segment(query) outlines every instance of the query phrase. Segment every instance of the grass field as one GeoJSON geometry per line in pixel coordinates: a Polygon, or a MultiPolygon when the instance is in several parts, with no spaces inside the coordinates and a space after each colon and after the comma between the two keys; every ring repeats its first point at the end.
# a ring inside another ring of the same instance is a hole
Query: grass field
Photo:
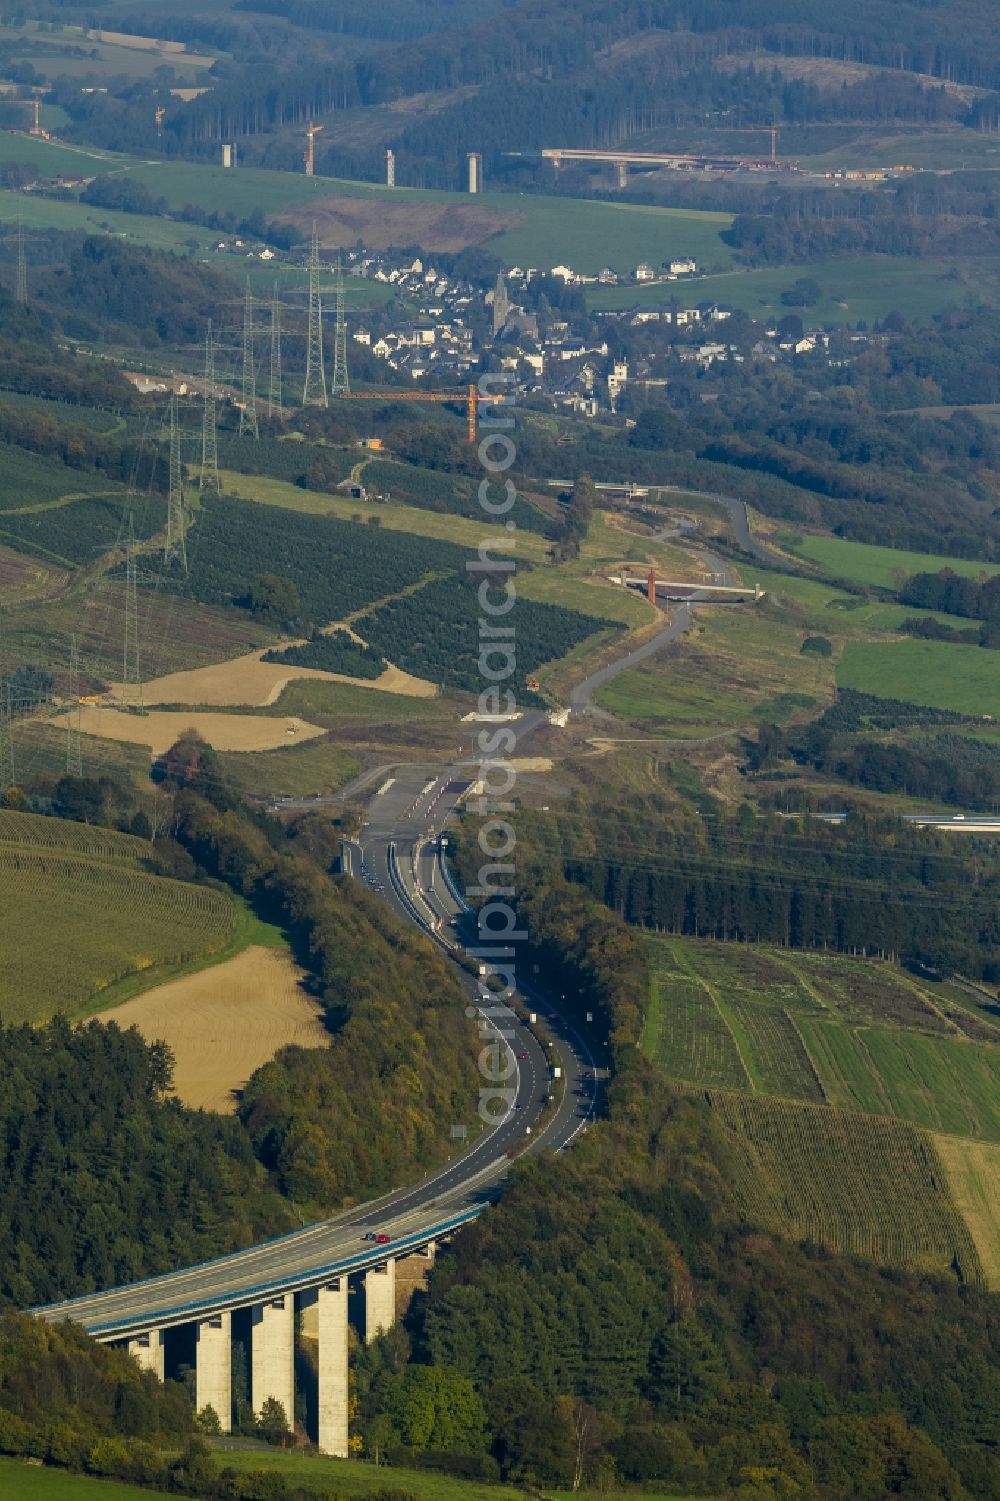
{"type": "Polygon", "coordinates": [[[786,549],[819,566],[827,575],[865,585],[872,585],[895,590],[906,577],[918,572],[936,572],[947,567],[964,576],[975,577],[993,566],[984,562],[914,552],[860,543],[829,536],[796,534],[786,532],[778,534],[778,540],[786,549]]]}
{"type": "MultiPolygon", "coordinates": [[[[483,538],[484,525],[470,518],[389,502],[370,512],[358,500],[345,496],[328,495],[303,489],[291,483],[262,476],[240,474],[234,471],[222,471],[219,476],[225,492],[240,498],[310,514],[335,516],[346,521],[361,515],[374,515],[385,530],[400,531],[475,549],[483,538]]],[[[543,559],[548,545],[536,534],[525,532],[517,536],[517,552],[520,557],[543,559]]]]}
{"type": "Polygon", "coordinates": [[[802,633],[795,623],[783,627],[758,608],[748,607],[701,612],[695,631],[647,663],[618,675],[596,693],[597,704],[624,720],[657,735],[675,739],[706,738],[765,719],[781,724],[800,710],[829,702],[833,693],[833,662],[800,653],[802,633]]]}
{"type": "MultiPolygon", "coordinates": [[[[731,215],[617,203],[613,204],[539,195],[511,195],[485,192],[471,200],[467,194],[404,188],[390,189],[378,184],[253,168],[232,171],[202,163],[150,162],[0,132],[0,160],[27,161],[48,175],[86,176],[124,168],[176,210],[191,202],[248,216],[264,202],[276,218],[327,201],[351,200],[354,233],[345,243],[377,234],[376,219],[396,215],[401,221],[439,206],[449,218],[458,207],[468,216],[468,230],[458,238],[470,244],[484,242],[507,262],[546,267],[567,261],[582,272],[593,273],[610,264],[627,275],[640,260],[659,262],[668,256],[690,254],[706,267],[728,267],[733,255],[718,235],[731,221],[731,215]],[[374,212],[368,235],[356,220],[367,204],[374,212]]],[[[38,218],[48,212],[48,227],[81,227],[80,210],[85,208],[91,229],[102,223],[143,242],[182,245],[191,240],[203,248],[215,237],[198,227],[13,194],[1,194],[0,218],[16,217],[16,208],[5,212],[5,199],[24,204],[24,223],[31,227],[43,227],[38,218]]]]}
{"type": "Polygon", "coordinates": [[[142,866],[149,847],[141,840],[60,820],[0,812],[0,908],[20,913],[20,922],[9,930],[0,958],[0,1014],[6,1023],[44,1019],[59,1011],[74,1011],[118,979],[165,964],[178,963],[224,950],[234,930],[235,909],[227,893],[149,874],[142,866]]]}
{"type": "Polygon", "coordinates": [[[942,613],[868,599],[845,593],[834,585],[812,578],[778,574],[769,570],[741,563],[740,571],[742,582],[761,585],[776,609],[793,611],[798,614],[800,623],[829,636],[856,637],[896,633],[905,619],[925,617],[954,625],[954,618],[942,613]]]}
{"type": "Polygon", "coordinates": [[[996,265],[985,260],[897,257],[872,255],[822,258],[808,264],[730,272],[649,286],[625,286],[587,290],[588,307],[594,310],[670,304],[675,297],[683,308],[710,300],[740,308],[759,322],[775,322],[790,311],[780,298],[801,276],[818,281],[824,295],[805,314],[807,324],[852,324],[880,320],[893,310],[914,321],[927,321],[935,312],[964,303],[973,288],[978,298],[992,305],[1000,304],[1000,278],[996,265]]]}
{"type": "Polygon", "coordinates": [[[1000,1047],[970,1043],[947,1013],[954,1010],[948,986],[924,985],[894,966],[845,956],[675,938],[650,939],[650,993],[642,1040],[642,1050],[680,1086],[704,1090],[730,1137],[729,1177],[741,1216],[752,1224],[883,1262],[945,1271],[957,1264],[972,1281],[1000,1282],[997,1196],[1000,1162],[1000,1047]]]}
{"type": "Polygon", "coordinates": [[[653,941],[651,990],[643,1047],[676,1080],[706,1087],[745,1088],[759,1093],[895,1117],[938,1132],[986,1141],[1000,1141],[1000,1047],[989,1041],[973,1041],[954,1018],[948,1000],[891,965],[842,956],[671,938],[653,941]]]}
{"type": "MultiPolygon", "coordinates": [[[[336,1460],[259,1448],[230,1448],[216,1447],[216,1456],[220,1464],[244,1471],[258,1469],[280,1473],[309,1493],[325,1494],[331,1491],[352,1501],[361,1501],[377,1492],[410,1495],[421,1501],[524,1501],[525,1491],[514,1486],[463,1480],[443,1473],[395,1466],[377,1466],[357,1460],[336,1460]]],[[[592,1501],[618,1495],[623,1497],[635,1493],[613,1487],[598,1492],[585,1489],[570,1493],[546,1487],[545,1494],[555,1501],[592,1501]]],[[[690,1497],[676,1496],[671,1492],[671,1501],[691,1501],[690,1497]]]]}
{"type": "Polygon", "coordinates": [[[1000,1146],[980,1142],[972,1143],[952,1137],[939,1135],[933,1138],[939,1159],[945,1168],[951,1193],[966,1222],[979,1254],[988,1287],[1000,1288],[1000,1146]]]}
{"type": "Polygon", "coordinates": [[[736,1088],[749,1086],[751,1082],[734,1037],[709,991],[701,982],[684,971],[658,968],[654,975],[642,1041],[643,1049],[676,1080],[708,1086],[736,1088]]]}
{"type": "Polygon", "coordinates": [[[733,1189],[742,1218],[761,1227],[884,1263],[948,1272],[957,1264],[967,1280],[981,1283],[987,1278],[971,1232],[946,1186],[948,1180],[929,1136],[896,1121],[738,1094],[712,1094],[710,1105],[729,1135],[733,1189]]]}
{"type": "Polygon", "coordinates": [[[71,1474],[61,1470],[28,1464],[15,1460],[0,1458],[0,1494],[8,1501],[147,1501],[152,1494],[165,1494],[119,1482],[99,1480],[71,1474]]]}
{"type": "MultiPolygon", "coordinates": [[[[280,1474],[295,1482],[305,1494],[327,1498],[332,1494],[358,1501],[388,1492],[415,1498],[419,1501],[523,1501],[525,1492],[518,1487],[463,1480],[432,1471],[375,1465],[353,1460],[337,1460],[260,1448],[233,1448],[216,1446],[216,1458],[220,1468],[280,1474]]],[[[114,1481],[103,1481],[0,1457],[0,1494],[8,1501],[144,1501],[152,1495],[166,1494],[114,1481]]],[[[553,1501],[605,1501],[608,1497],[625,1496],[633,1493],[613,1488],[597,1492],[584,1489],[571,1493],[546,1490],[553,1501]]],[[[694,1501],[671,1492],[671,1501],[694,1501]]]]}
{"type": "Polygon", "coordinates": [[[848,642],[837,666],[837,686],[927,706],[1000,719],[1000,653],[972,646],[944,642],[905,639],[894,642],[848,642]]]}
{"type": "Polygon", "coordinates": [[[294,796],[329,795],[362,770],[362,762],[331,739],[324,738],[267,751],[221,752],[220,759],[227,774],[242,792],[265,798],[285,794],[294,796]]]}

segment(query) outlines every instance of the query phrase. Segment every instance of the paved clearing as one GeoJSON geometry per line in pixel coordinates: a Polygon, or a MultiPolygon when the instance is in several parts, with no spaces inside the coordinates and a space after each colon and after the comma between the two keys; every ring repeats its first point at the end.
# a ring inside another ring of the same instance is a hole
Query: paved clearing
{"type": "Polygon", "coordinates": [[[413,697],[435,697],[437,690],[434,684],[389,665],[378,679],[362,679],[297,665],[265,662],[261,658],[269,648],[263,648],[240,657],[195,670],[169,674],[150,681],[142,687],[146,704],[199,704],[266,707],[274,704],[291,680],[311,679],[352,684],[413,697]]]}
{"type": "Polygon", "coordinates": [[[168,982],[101,1014],[102,1022],[113,1021],[123,1027],[135,1026],[147,1041],[164,1040],[175,1057],[174,1090],[185,1106],[233,1113],[237,1105],[232,1092],[241,1088],[253,1072],[284,1046],[322,1047],[328,1039],[316,1005],[301,987],[303,973],[285,950],[253,945],[226,962],[168,982]]]}
{"type": "MultiPolygon", "coordinates": [[[[220,751],[262,751],[297,744],[324,734],[324,730],[295,716],[287,718],[192,711],[173,711],[157,710],[141,715],[128,714],[114,708],[93,706],[81,709],[80,723],[81,733],[102,738],[149,746],[152,756],[163,755],[187,730],[194,730],[213,748],[220,751]]],[[[64,725],[68,716],[62,715],[49,722],[64,725]]]]}

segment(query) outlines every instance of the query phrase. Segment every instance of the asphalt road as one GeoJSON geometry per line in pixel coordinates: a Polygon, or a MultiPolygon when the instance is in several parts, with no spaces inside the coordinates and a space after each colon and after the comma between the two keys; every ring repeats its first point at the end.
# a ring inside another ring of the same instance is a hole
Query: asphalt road
{"type": "MultiPolygon", "coordinates": [[[[131,1285],[91,1294],[34,1311],[50,1321],[72,1317],[93,1333],[106,1338],[182,1323],[288,1290],[305,1290],[341,1273],[359,1273],[449,1232],[477,1215],[500,1190],[513,1152],[565,1149],[595,1116],[603,1074],[582,1027],[573,1023],[562,1005],[519,970],[514,1005],[537,1016],[534,1025],[492,999],[479,978],[459,963],[471,918],[447,881],[440,861],[439,832],[469,787],[468,765],[459,762],[432,776],[410,770],[382,778],[389,768],[375,768],[357,779],[352,791],[370,793],[366,820],[357,841],[347,847],[347,868],[393,907],[401,917],[422,929],[450,958],[483,1042],[502,1045],[514,1095],[513,1106],[438,1171],[377,1201],[230,1256],[131,1285]],[[390,1236],[389,1246],[377,1248],[362,1238],[374,1228],[390,1236]],[[554,1080],[552,1059],[558,1055],[562,1078],[554,1080]]],[[[623,658],[597,671],[572,691],[571,708],[576,715],[588,712],[594,690],[617,674],[643,662],[690,627],[691,607],[684,603],[666,628],[623,658]]],[[[530,710],[509,725],[516,752],[548,720],[545,710],[530,710]]],[[[708,552],[701,554],[706,567],[729,578],[724,564],[708,552]]],[[[752,545],[744,506],[743,528],[752,545]]]]}
{"type": "Polygon", "coordinates": [[[414,1251],[474,1218],[498,1194],[513,1154],[523,1150],[563,1150],[594,1115],[600,1083],[588,1043],[538,990],[519,987],[519,1002],[538,1007],[543,1018],[533,1027],[488,995],[482,982],[456,963],[462,948],[451,921],[465,916],[444,878],[433,833],[470,785],[460,771],[430,780],[403,774],[386,793],[372,797],[370,821],[353,850],[354,875],[366,882],[406,920],[418,925],[451,956],[472,1017],[478,1015],[482,1042],[499,1044],[504,1081],[475,1079],[474,1089],[508,1087],[515,1091],[512,1109],[505,1106],[496,1124],[455,1123],[470,1132],[471,1144],[464,1148],[457,1135],[455,1157],[425,1179],[326,1221],[226,1257],[149,1280],[34,1310],[50,1322],[69,1317],[104,1339],[181,1323],[286,1291],[304,1290],[343,1273],[358,1273],[383,1264],[387,1256],[414,1251]],[[390,1245],[378,1247],[362,1238],[373,1229],[390,1236],[390,1245]],[[550,1056],[558,1049],[563,1078],[554,1081],[550,1056]]]}

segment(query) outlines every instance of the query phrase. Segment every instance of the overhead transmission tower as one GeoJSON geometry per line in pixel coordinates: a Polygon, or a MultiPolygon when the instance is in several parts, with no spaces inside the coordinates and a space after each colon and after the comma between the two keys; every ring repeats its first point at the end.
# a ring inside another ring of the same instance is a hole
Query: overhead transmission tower
{"type": "Polygon", "coordinates": [[[323,351],[322,318],[318,237],[314,222],[313,227],[308,266],[308,302],[306,366],[302,401],[302,405],[328,406],[328,398],[323,351]]]}
{"type": "Polygon", "coordinates": [[[12,733],[13,711],[13,692],[5,646],[2,615],[0,615],[0,795],[5,794],[9,788],[15,784],[14,750],[12,733]]]}
{"type": "Polygon", "coordinates": [[[249,276],[246,281],[244,301],[242,383],[242,404],[240,413],[239,436],[247,435],[259,440],[259,428],[256,401],[256,370],[253,321],[253,295],[249,276]]]}
{"type": "Polygon", "coordinates": [[[81,713],[79,647],[77,634],[70,634],[69,678],[70,711],[67,719],[66,776],[82,778],[81,713]]]}
{"type": "MultiPolygon", "coordinates": [[[[130,512],[126,545],[126,566],[122,679],[119,703],[123,710],[142,709],[142,684],[140,666],[139,620],[138,610],[136,546],[133,519],[130,512]]],[[[175,415],[172,402],[172,440],[176,429],[175,415]]],[[[183,531],[180,543],[183,549],[183,531]]]]}
{"type": "Polygon", "coordinates": [[[28,300],[27,289],[27,275],[24,236],[22,218],[18,216],[17,224],[15,298],[16,302],[22,306],[26,305],[28,300]]]}
{"type": "MultiPolygon", "coordinates": [[[[185,499],[180,447],[181,436],[177,416],[177,397],[172,397],[170,403],[169,448],[169,482],[166,539],[164,551],[164,564],[169,567],[176,563],[187,574],[185,499]]],[[[132,520],[130,514],[130,556],[134,551],[134,538],[132,534],[132,520]]]]}
{"type": "Polygon", "coordinates": [[[267,416],[270,419],[280,414],[282,405],[281,317],[278,285],[275,281],[271,306],[269,379],[267,416]]]}
{"type": "Polygon", "coordinates": [[[219,491],[217,426],[215,372],[215,353],[211,320],[208,321],[206,338],[203,408],[202,433],[202,449],[199,488],[203,491],[210,490],[219,491]]]}
{"type": "Polygon", "coordinates": [[[347,353],[344,286],[342,264],[338,254],[335,275],[335,347],[331,394],[337,396],[349,393],[350,388],[347,364],[347,353]]]}

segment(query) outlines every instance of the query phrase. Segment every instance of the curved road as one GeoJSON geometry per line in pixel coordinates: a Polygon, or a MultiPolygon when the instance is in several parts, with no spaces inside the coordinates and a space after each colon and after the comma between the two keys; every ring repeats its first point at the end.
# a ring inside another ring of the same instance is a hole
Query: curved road
{"type": "MultiPolygon", "coordinates": [[[[111,1339],[154,1328],[164,1328],[265,1299],[268,1295],[317,1287],[336,1275],[363,1272],[448,1234],[473,1218],[499,1193],[512,1155],[521,1151],[564,1150],[595,1115],[602,1075],[588,1038],[539,987],[519,973],[514,1005],[541,1018],[531,1025],[492,997],[480,980],[459,962],[472,918],[442,867],[439,831],[469,786],[467,767],[459,763],[428,780],[411,771],[382,780],[369,801],[367,820],[357,840],[344,847],[347,868],[385,899],[403,918],[423,929],[452,959],[484,1044],[498,1044],[514,1099],[468,1148],[421,1182],[301,1230],[206,1263],[140,1282],[33,1310],[48,1321],[73,1318],[98,1338],[111,1339]],[[389,1248],[364,1239],[375,1228],[390,1236],[389,1248]],[[552,1060],[557,1055],[562,1077],[555,1081],[552,1060]]],[[[618,661],[591,675],[570,695],[573,713],[587,713],[593,690],[679,637],[691,624],[691,604],[682,604],[667,627],[618,661]]],[[[509,725],[516,749],[548,720],[547,711],[534,708],[509,725]]],[[[723,562],[704,552],[705,565],[729,578],[723,562]]],[[[381,770],[367,773],[355,783],[357,791],[379,780],[381,770]]]]}
{"type": "MultiPolygon", "coordinates": [[[[157,1327],[164,1328],[264,1299],[269,1295],[315,1287],[336,1275],[361,1273],[448,1234],[479,1214],[501,1189],[512,1155],[524,1150],[563,1150],[594,1115],[601,1080],[586,1039],[536,991],[519,985],[515,1005],[537,1007],[545,1019],[533,1027],[491,997],[482,982],[460,966],[456,970],[484,1044],[497,1043],[507,1080],[489,1087],[511,1088],[514,1099],[469,1147],[424,1180],[325,1221],[219,1259],[145,1281],[33,1310],[49,1322],[71,1317],[98,1338],[113,1339],[157,1327]],[[377,1246],[363,1238],[373,1230],[390,1235],[390,1245],[377,1246]],[[558,1051],[562,1078],[554,1082],[550,1051],[558,1051]]],[[[457,960],[462,949],[451,923],[465,916],[444,875],[434,829],[454,807],[469,782],[446,773],[428,784],[412,774],[395,779],[389,792],[373,797],[371,820],[353,850],[352,867],[407,920],[418,925],[457,960]]]]}

